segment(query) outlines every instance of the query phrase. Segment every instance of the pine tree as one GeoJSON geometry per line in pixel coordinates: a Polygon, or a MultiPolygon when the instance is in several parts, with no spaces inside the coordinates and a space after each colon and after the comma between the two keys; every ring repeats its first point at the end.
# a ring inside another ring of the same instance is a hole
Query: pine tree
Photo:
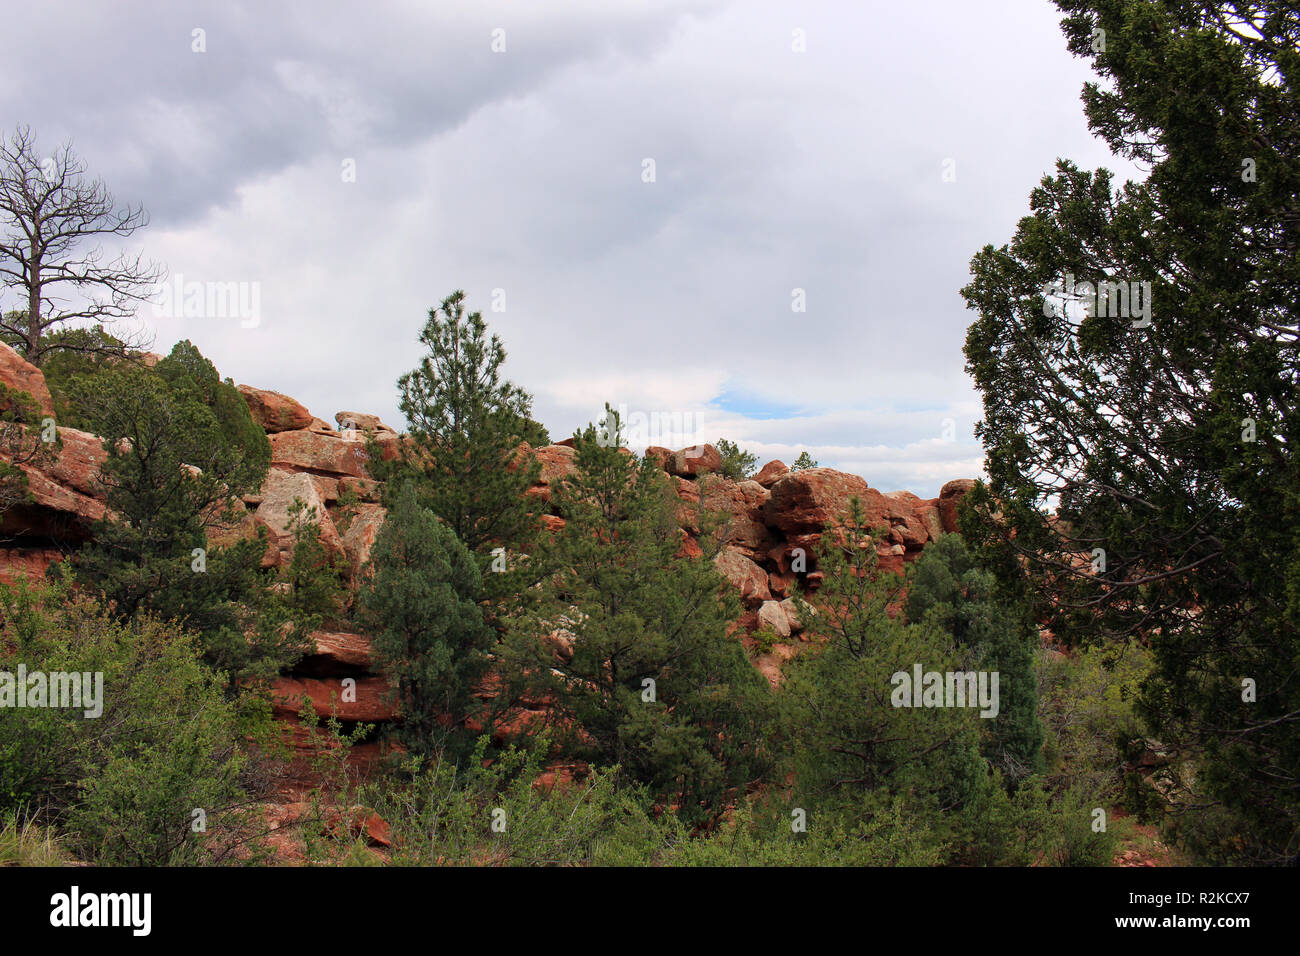
{"type": "MultiPolygon", "coordinates": [[[[480,312],[464,315],[464,292],[457,291],[444,300],[440,308],[432,310],[419,338],[428,351],[417,368],[399,378],[400,406],[408,421],[410,441],[398,466],[385,475],[396,488],[407,478],[414,478],[421,501],[446,523],[476,556],[481,570],[488,571],[497,548],[526,551],[537,531],[537,520],[525,492],[536,482],[540,467],[533,457],[517,455],[521,442],[548,442],[544,429],[530,419],[531,398],[522,389],[500,378],[506,352],[498,336],[489,334],[480,312]]],[[[522,586],[512,567],[505,576],[485,580],[489,596],[507,593],[522,586]]]]}
{"type": "Polygon", "coordinates": [[[181,622],[200,634],[207,662],[230,675],[232,690],[241,676],[271,677],[294,653],[284,634],[266,634],[250,643],[247,634],[264,599],[260,562],[266,546],[263,538],[243,540],[227,547],[211,547],[208,532],[234,524],[239,495],[258,490],[269,466],[270,445],[231,382],[221,381],[214,367],[189,342],[182,342],[153,369],[128,363],[73,380],[68,396],[84,421],[103,439],[107,458],[101,470],[108,510],[72,564],[78,583],[102,596],[120,619],[146,612],[181,622]]]}
{"type": "Polygon", "coordinates": [[[984,740],[981,750],[1009,784],[1043,772],[1043,729],[1038,719],[1033,650],[1039,638],[1029,602],[1008,597],[994,574],[982,566],[967,549],[960,535],[948,534],[926,548],[910,569],[905,613],[910,622],[930,622],[952,637],[956,645],[974,649],[978,669],[999,672],[1000,706],[997,718],[983,722],[984,740]]]}
{"type": "Polygon", "coordinates": [[[726,808],[727,795],[764,775],[769,761],[764,731],[771,693],[728,626],[740,614],[736,596],[708,560],[678,557],[682,539],[675,518],[676,500],[661,469],[623,449],[618,417],[609,407],[602,429],[591,426],[575,436],[577,473],[556,496],[566,524],[554,542],[554,576],[546,583],[541,608],[513,629],[511,662],[515,673],[530,679],[534,695],[553,701],[552,714],[567,755],[599,766],[618,765],[628,778],[646,785],[658,798],[676,804],[685,820],[713,819],[726,808]]]}
{"type": "Polygon", "coordinates": [[[395,681],[402,719],[399,735],[402,743],[413,753],[424,755],[444,753],[455,759],[464,755],[473,744],[469,721],[483,713],[474,691],[490,665],[489,651],[495,640],[477,604],[483,583],[474,558],[452,529],[419,503],[412,482],[403,483],[373,547],[368,574],[358,597],[363,620],[374,629],[373,649],[378,666],[395,681]]]}
{"type": "Polygon", "coordinates": [[[815,595],[800,594],[796,604],[812,640],[785,668],[786,678],[780,693],[782,737],[794,776],[796,806],[841,816],[854,825],[869,825],[889,813],[900,798],[915,821],[954,846],[966,842],[990,799],[993,778],[978,750],[982,719],[974,708],[896,706],[894,674],[913,675],[916,664],[926,672],[968,671],[978,662],[971,648],[963,648],[931,617],[913,623],[890,609],[901,600],[905,579],[878,571],[877,530],[869,526],[860,500],[853,498],[847,515],[824,533],[818,565],[825,577],[815,595]]]}
{"type": "Polygon", "coordinates": [[[1105,83],[1088,85],[1083,96],[1090,126],[1117,152],[1150,166],[1146,181],[1115,189],[1108,171],[1086,172],[1063,160],[1034,193],[1011,244],[978,252],[964,296],[978,315],[967,336],[968,367],[983,395],[985,412],[979,431],[987,452],[990,485],[969,497],[981,521],[971,527],[984,563],[1012,585],[1041,595],[1039,611],[1061,641],[1114,643],[1138,636],[1153,648],[1157,671],[1144,685],[1143,711],[1166,746],[1181,756],[1184,834],[1209,858],[1251,862],[1296,862],[1300,809],[1300,690],[1294,678],[1300,643],[1300,491],[1295,460],[1300,412],[1296,365],[1300,200],[1300,105],[1291,84],[1299,62],[1300,17],[1291,3],[1230,4],[1176,0],[1058,0],[1071,51],[1092,61],[1105,83]]]}

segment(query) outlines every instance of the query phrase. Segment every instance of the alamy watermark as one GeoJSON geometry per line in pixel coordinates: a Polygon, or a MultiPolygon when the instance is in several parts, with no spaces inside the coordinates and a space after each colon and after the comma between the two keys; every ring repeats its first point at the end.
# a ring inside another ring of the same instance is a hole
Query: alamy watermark
{"type": "Polygon", "coordinates": [[[982,718],[995,718],[999,711],[999,671],[968,671],[948,672],[926,671],[920,663],[914,665],[912,672],[898,671],[890,677],[894,689],[891,695],[891,704],[895,707],[979,707],[982,718]]]}
{"type": "Polygon", "coordinates": [[[99,718],[103,712],[103,672],[60,672],[27,671],[25,664],[20,664],[16,672],[0,671],[0,708],[37,708],[82,709],[86,718],[99,718]]]}
{"type": "Polygon", "coordinates": [[[184,318],[239,319],[242,328],[255,328],[261,324],[261,283],[256,281],[186,281],[183,274],[178,273],[170,279],[159,284],[154,293],[153,310],[154,316],[160,318],[184,318]]]}
{"type": "Polygon", "coordinates": [[[1133,328],[1145,328],[1151,326],[1152,304],[1152,285],[1150,281],[1130,282],[1108,279],[1094,283],[1086,280],[1077,282],[1071,273],[1043,285],[1043,316],[1063,316],[1070,303],[1076,302],[1081,304],[1086,315],[1129,318],[1133,328]]]}
{"type": "MultiPolygon", "coordinates": [[[[703,423],[698,414],[688,411],[630,410],[624,402],[613,412],[617,416],[618,438],[629,447],[636,448],[659,446],[676,449],[686,446],[686,457],[695,458],[703,455],[703,423]]],[[[616,439],[613,420],[607,418],[598,423],[596,439],[599,444],[606,447],[613,445],[616,439]]]]}

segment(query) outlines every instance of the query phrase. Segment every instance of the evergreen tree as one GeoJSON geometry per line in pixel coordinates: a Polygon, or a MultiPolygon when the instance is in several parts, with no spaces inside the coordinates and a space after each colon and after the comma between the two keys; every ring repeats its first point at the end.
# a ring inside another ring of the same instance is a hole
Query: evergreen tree
{"type": "Polygon", "coordinates": [[[661,799],[675,804],[688,822],[714,818],[725,809],[728,794],[763,777],[769,761],[764,734],[771,692],[728,629],[740,611],[734,592],[707,559],[678,557],[682,539],[675,520],[676,500],[661,469],[624,449],[617,414],[607,408],[605,424],[575,434],[577,473],[556,496],[567,524],[554,540],[553,575],[545,584],[541,609],[517,625],[512,636],[513,670],[531,683],[532,695],[554,701],[551,710],[566,755],[600,766],[615,765],[661,799]]]}
{"type": "Polygon", "coordinates": [[[1300,108],[1294,89],[1300,17],[1291,3],[1232,4],[1178,0],[1058,0],[1071,51],[1090,59],[1105,83],[1087,85],[1083,96],[1090,125],[1116,152],[1149,165],[1147,180],[1115,189],[1108,171],[1088,172],[1063,161],[1036,191],[1010,245],[977,253],[965,297],[978,316],[967,336],[968,367],[983,394],[985,414],[978,431],[987,451],[989,487],[971,494],[976,542],[1002,580],[1040,595],[1039,612],[1062,641],[1112,643],[1134,635],[1152,646],[1156,669],[1143,688],[1143,712],[1165,745],[1180,756],[1184,833],[1206,857],[1243,862],[1296,862],[1300,817],[1300,687],[1294,679],[1300,644],[1300,491],[1295,462],[1300,405],[1296,373],[1297,224],[1300,220],[1300,108]],[[1196,818],[1212,816],[1232,837],[1196,836],[1196,818]]]}
{"type": "Polygon", "coordinates": [[[722,459],[720,474],[734,481],[742,481],[753,473],[757,463],[757,457],[753,454],[743,450],[734,443],[724,438],[719,438],[715,445],[722,459]]]}
{"type": "Polygon", "coordinates": [[[980,718],[976,708],[896,706],[894,674],[914,675],[914,665],[940,672],[973,670],[977,661],[971,648],[962,648],[931,617],[912,623],[888,609],[900,600],[904,578],[878,572],[876,540],[856,497],[839,526],[826,529],[817,566],[826,576],[812,603],[802,594],[797,605],[814,641],[788,664],[781,696],[783,737],[795,776],[797,805],[867,824],[890,812],[900,797],[918,824],[931,830],[935,840],[958,846],[970,841],[973,827],[991,799],[992,777],[979,752],[980,718]]]}
{"type": "Polygon", "coordinates": [[[806,450],[803,450],[791,466],[791,471],[799,471],[819,467],[817,461],[812,458],[806,450]]]}
{"type": "Polygon", "coordinates": [[[131,618],[144,611],[183,622],[201,635],[206,661],[229,674],[233,687],[240,675],[270,677],[294,652],[288,634],[258,628],[261,636],[250,643],[251,616],[266,602],[260,565],[265,539],[242,540],[228,547],[210,547],[207,533],[233,525],[239,495],[258,490],[269,466],[269,443],[231,382],[221,382],[214,367],[188,342],[182,342],[154,369],[127,363],[72,382],[69,398],[89,427],[103,438],[107,457],[99,475],[106,492],[107,514],[93,527],[91,540],[75,557],[73,573],[80,584],[101,595],[120,618],[131,618]]]}
{"type": "Polygon", "coordinates": [[[956,645],[973,649],[978,669],[999,672],[1000,708],[996,718],[980,722],[984,732],[983,753],[1010,784],[1043,772],[1043,730],[1037,715],[1037,698],[1033,650],[1039,638],[1029,603],[1004,597],[994,574],[981,566],[967,549],[960,535],[947,534],[926,548],[909,570],[909,587],[905,610],[908,621],[932,623],[952,637],[956,645]]]}
{"type": "Polygon", "coordinates": [[[409,751],[422,755],[445,753],[456,758],[464,755],[473,742],[469,722],[483,713],[474,691],[488,669],[494,634],[485,624],[478,603],[483,581],[473,557],[451,528],[419,503],[412,482],[403,483],[372,549],[369,573],[360,590],[361,618],[374,628],[373,650],[379,667],[395,681],[402,718],[399,737],[409,751]]]}
{"type": "MultiPolygon", "coordinates": [[[[499,547],[511,551],[527,551],[537,531],[537,520],[525,491],[538,481],[539,465],[531,456],[518,456],[520,442],[548,442],[545,430],[530,419],[531,398],[522,389],[500,378],[506,352],[498,336],[489,334],[480,312],[464,315],[464,292],[457,291],[431,312],[419,338],[428,351],[417,368],[399,378],[400,408],[408,420],[410,441],[399,463],[382,474],[397,488],[405,478],[414,478],[421,501],[448,525],[460,541],[476,555],[481,570],[488,571],[499,547]]],[[[507,571],[484,580],[490,598],[502,596],[524,587],[517,562],[507,561],[507,571]]]]}

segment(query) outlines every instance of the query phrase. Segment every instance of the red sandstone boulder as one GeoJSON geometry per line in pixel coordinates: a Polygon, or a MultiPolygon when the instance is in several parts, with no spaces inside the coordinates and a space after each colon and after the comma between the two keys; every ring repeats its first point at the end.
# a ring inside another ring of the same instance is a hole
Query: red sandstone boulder
{"type": "Polygon", "coordinates": [[[527,493],[530,497],[535,497],[544,502],[550,502],[552,491],[563,483],[565,479],[577,474],[576,452],[573,447],[566,445],[549,445],[535,450],[535,454],[540,466],[538,481],[527,493]]]}
{"type": "Polygon", "coordinates": [[[667,464],[673,456],[673,452],[666,448],[659,446],[649,446],[644,451],[643,458],[653,461],[657,467],[666,471],[668,470],[667,464]]]}
{"type": "Polygon", "coordinates": [[[791,633],[799,633],[807,629],[807,622],[804,618],[803,614],[815,615],[815,610],[810,605],[804,604],[805,611],[801,612],[798,603],[792,598],[787,598],[781,601],[781,606],[785,613],[790,626],[791,633]]]}
{"type": "Polygon", "coordinates": [[[828,523],[838,523],[849,509],[850,499],[855,496],[865,502],[869,490],[866,481],[860,477],[825,468],[813,468],[789,473],[777,481],[772,487],[765,511],[766,523],[788,535],[819,533],[828,523]]]}
{"type": "Polygon", "coordinates": [[[728,544],[743,550],[752,558],[760,558],[772,545],[772,537],[763,520],[765,505],[770,496],[770,492],[755,480],[737,482],[713,476],[700,479],[699,483],[704,489],[704,506],[706,510],[719,512],[727,516],[726,532],[728,544]]]}
{"type": "Polygon", "coordinates": [[[308,428],[313,420],[313,416],[303,405],[292,398],[283,394],[240,384],[237,388],[246,401],[253,419],[268,433],[274,433],[308,428]]]}
{"type": "Polygon", "coordinates": [[[886,516],[891,527],[891,534],[895,543],[902,544],[908,551],[921,549],[930,539],[930,532],[918,509],[922,504],[922,500],[909,492],[902,491],[889,493],[883,496],[889,504],[886,516]]]}
{"type": "Polygon", "coordinates": [[[556,484],[577,473],[576,450],[570,445],[551,445],[536,449],[536,456],[540,465],[539,483],[550,485],[556,484]]]}
{"type": "Polygon", "coordinates": [[[769,632],[783,639],[789,638],[791,631],[791,625],[785,609],[782,603],[774,600],[769,600],[762,603],[758,611],[758,620],[759,628],[769,632]]]}
{"type": "Polygon", "coordinates": [[[771,599],[766,573],[748,557],[737,550],[729,548],[722,551],[713,561],[720,573],[730,581],[740,593],[742,601],[748,606],[757,606],[771,599]]]}
{"type": "Polygon", "coordinates": [[[303,674],[312,671],[323,674],[345,674],[352,671],[371,671],[371,638],[357,633],[317,631],[310,634],[314,648],[307,653],[295,668],[296,673],[303,674]]]}
{"type": "Polygon", "coordinates": [[[361,435],[351,439],[340,435],[310,430],[300,429],[278,432],[268,436],[271,446],[273,467],[284,470],[318,472],[337,476],[344,475],[359,478],[368,478],[366,445],[361,435]]]}
{"type": "Polygon", "coordinates": [[[302,699],[304,695],[310,699],[317,716],[324,718],[336,712],[339,719],[345,721],[384,722],[396,719],[398,714],[395,702],[391,698],[391,689],[388,681],[382,677],[361,675],[363,676],[329,679],[280,677],[273,682],[271,690],[273,714],[282,718],[297,716],[302,708],[302,699]]]}
{"type": "Polygon", "coordinates": [[[340,411],[334,416],[341,432],[358,431],[369,433],[386,432],[396,434],[395,430],[381,421],[377,416],[369,414],[349,411],[340,411]]]}
{"type": "Polygon", "coordinates": [[[40,369],[28,362],[13,349],[4,343],[0,343],[0,382],[12,389],[28,393],[36,401],[44,415],[53,416],[54,412],[52,398],[43,374],[40,369]]]}
{"type": "Polygon", "coordinates": [[[779,460],[773,460],[764,465],[753,479],[765,488],[770,488],[779,480],[790,472],[789,467],[779,460]]]}
{"type": "Polygon", "coordinates": [[[339,555],[345,553],[342,541],[310,474],[271,468],[261,490],[262,499],[254,516],[270,530],[272,547],[279,553],[278,564],[286,563],[291,556],[294,543],[289,530],[289,511],[296,498],[300,498],[310,507],[315,509],[315,517],[320,527],[320,541],[330,555],[339,555]]]}
{"type": "Polygon", "coordinates": [[[938,504],[943,530],[949,533],[959,532],[957,515],[959,503],[974,486],[976,482],[972,479],[958,479],[947,482],[941,489],[938,504]]]}
{"type": "Polygon", "coordinates": [[[721,455],[713,445],[703,444],[676,451],[665,463],[665,469],[669,474],[689,478],[693,478],[699,475],[720,471],[722,463],[721,455]]]}
{"type": "Polygon", "coordinates": [[[386,519],[387,512],[381,505],[368,503],[358,505],[341,538],[342,546],[350,564],[353,583],[357,582],[362,569],[369,560],[371,550],[386,519]]]}

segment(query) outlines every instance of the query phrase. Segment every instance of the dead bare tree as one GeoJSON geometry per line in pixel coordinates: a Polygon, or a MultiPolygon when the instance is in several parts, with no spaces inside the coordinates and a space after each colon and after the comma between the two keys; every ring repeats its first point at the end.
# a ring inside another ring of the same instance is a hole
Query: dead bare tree
{"type": "MultiPolygon", "coordinates": [[[[103,246],[94,243],[97,237],[128,237],[150,221],[142,206],[118,206],[100,178],[87,179],[85,167],[67,143],[42,159],[30,127],[21,124],[12,135],[0,140],[0,216],[5,234],[0,235],[0,288],[16,291],[25,307],[0,315],[0,329],[16,338],[26,359],[38,367],[51,348],[102,353],[110,348],[94,338],[52,342],[45,337],[47,330],[91,322],[107,324],[132,316],[139,303],[146,300],[164,273],[160,267],[124,253],[106,263],[103,246]]],[[[145,348],[148,343],[128,342],[130,348],[145,348]]]]}

